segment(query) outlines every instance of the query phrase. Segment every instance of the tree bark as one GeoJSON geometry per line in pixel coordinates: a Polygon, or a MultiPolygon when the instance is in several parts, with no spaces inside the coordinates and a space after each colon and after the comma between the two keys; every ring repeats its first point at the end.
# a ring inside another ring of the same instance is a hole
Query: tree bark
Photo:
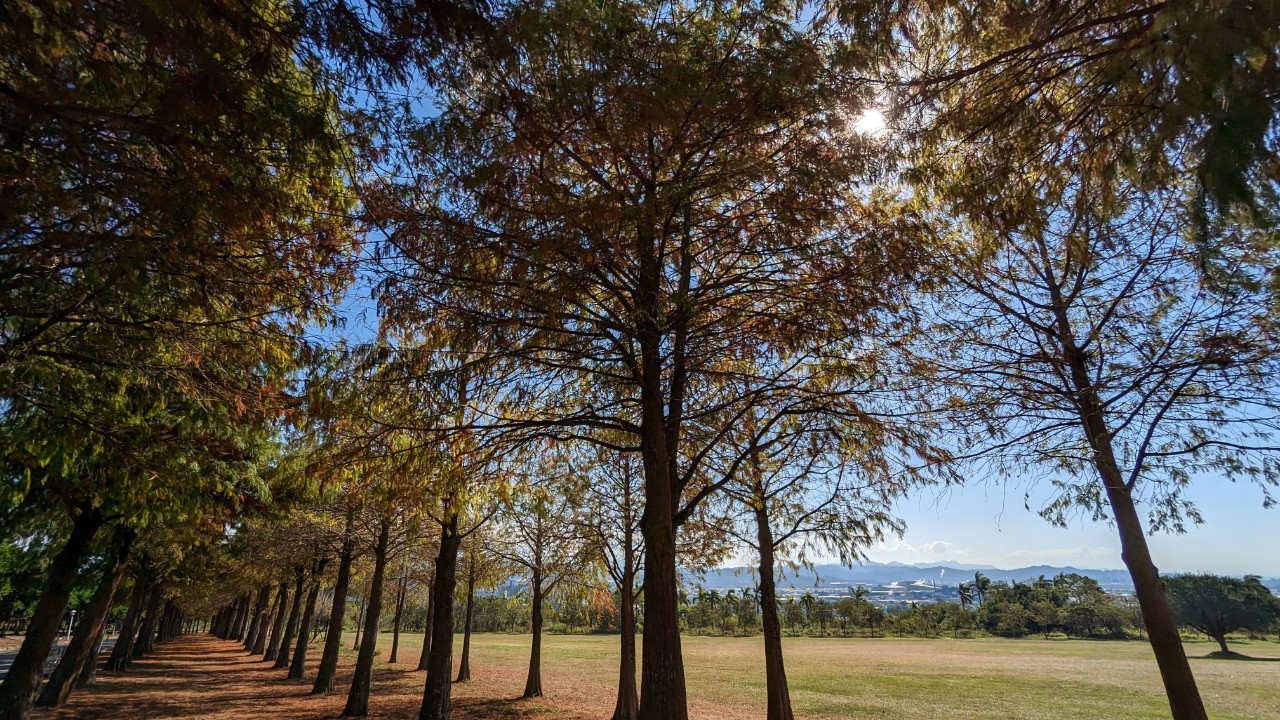
{"type": "MultiPolygon", "coordinates": [[[[640,448],[644,471],[645,508],[641,525],[645,543],[644,589],[645,607],[640,717],[649,720],[688,720],[687,693],[679,629],[678,581],[676,558],[677,509],[680,501],[678,459],[686,376],[683,338],[687,321],[666,308],[662,299],[664,275],[659,236],[661,223],[652,204],[656,186],[649,184],[641,210],[646,217],[639,222],[634,242],[638,265],[635,304],[637,312],[636,338],[639,351],[638,375],[640,422],[640,448]]],[[[681,257],[682,284],[688,284],[688,253],[681,257]]]]}
{"type": "Polygon", "coordinates": [[[143,610],[143,605],[148,594],[150,582],[146,579],[145,574],[136,579],[127,611],[120,630],[119,636],[107,663],[107,669],[114,671],[123,670],[132,659],[132,647],[137,632],[139,619],[143,610]]]}
{"type": "Polygon", "coordinates": [[[93,665],[96,660],[95,651],[102,635],[115,593],[124,574],[130,549],[135,533],[125,526],[117,526],[114,531],[111,547],[101,579],[66,650],[36,701],[36,705],[52,707],[63,704],[81,678],[81,672],[86,664],[93,665]]]}
{"type": "Polygon", "coordinates": [[[158,618],[161,611],[163,597],[161,585],[157,583],[152,586],[145,614],[137,637],[134,642],[132,658],[137,659],[154,650],[154,640],[158,618]]]}
{"type": "Polygon", "coordinates": [[[86,687],[94,682],[106,633],[107,625],[105,620],[101,625],[93,642],[91,651],[87,660],[83,665],[77,681],[77,686],[86,687]]]}
{"type": "Polygon", "coordinates": [[[293,592],[293,598],[287,622],[281,640],[281,645],[272,668],[281,669],[289,667],[290,653],[290,647],[295,635],[298,625],[305,579],[305,567],[300,564],[295,567],[295,580],[293,592]]]}
{"type": "Polygon", "coordinates": [[[781,627],[778,615],[774,571],[774,541],[767,514],[762,503],[754,511],[757,527],[757,541],[760,554],[758,570],[760,581],[760,596],[765,653],[767,701],[767,720],[794,720],[785,671],[781,639],[781,627]]]}
{"type": "Polygon", "coordinates": [[[238,604],[236,616],[233,626],[231,639],[239,641],[243,641],[246,629],[250,601],[250,597],[247,593],[242,595],[238,604]]]}
{"type": "Polygon", "coordinates": [[[269,626],[268,625],[272,618],[269,603],[271,599],[270,584],[264,584],[260,589],[258,597],[258,608],[254,615],[253,624],[253,629],[250,634],[251,642],[246,641],[247,649],[254,655],[264,655],[269,626]]]}
{"type": "Polygon", "coordinates": [[[471,678],[469,661],[474,603],[475,571],[475,556],[473,550],[469,555],[469,564],[467,584],[467,598],[464,617],[464,638],[458,673],[456,682],[469,682],[471,678]]]}
{"type": "Polygon", "coordinates": [[[311,694],[326,694],[332,692],[340,648],[341,634],[345,617],[345,608],[350,578],[350,573],[354,550],[354,511],[348,511],[335,584],[333,602],[321,660],[311,694]]]}
{"type": "MultiPolygon", "coordinates": [[[[621,603],[620,614],[620,664],[617,699],[612,720],[636,720],[639,716],[639,705],[636,678],[636,623],[633,586],[635,570],[627,569],[623,575],[628,578],[620,588],[621,603]]],[[[630,567],[630,557],[628,549],[628,557],[624,562],[630,567]]]]}
{"type": "MultiPolygon", "coordinates": [[[[640,717],[645,720],[688,720],[686,687],[679,630],[676,555],[676,538],[673,507],[675,502],[672,491],[665,439],[660,428],[646,428],[647,443],[642,441],[645,470],[645,510],[642,522],[646,557],[643,578],[645,635],[642,650],[640,717]]],[[[659,398],[649,398],[647,403],[660,402],[659,398]]]]}
{"type": "Polygon", "coordinates": [[[439,550],[436,561],[435,584],[433,601],[435,605],[432,622],[432,645],[428,665],[423,702],[419,715],[419,720],[451,720],[451,680],[454,619],[454,594],[456,590],[456,571],[458,550],[461,542],[458,517],[455,512],[449,516],[449,520],[443,524],[439,550]]]}
{"type": "Polygon", "coordinates": [[[541,682],[541,641],[543,622],[542,608],[543,598],[542,578],[539,569],[535,568],[532,574],[531,588],[532,592],[531,607],[531,628],[532,634],[529,664],[526,682],[522,697],[526,698],[541,697],[543,693],[541,682]]]}
{"type": "Polygon", "coordinates": [[[1115,457],[1104,409],[1091,380],[1084,353],[1075,346],[1066,314],[1059,313],[1058,323],[1063,335],[1063,351],[1076,389],[1078,406],[1083,428],[1092,450],[1094,463],[1106,492],[1121,542],[1122,558],[1132,578],[1150,643],[1156,657],[1174,720],[1207,720],[1207,716],[1156,566],[1153,562],[1131,491],[1125,482],[1115,457]]]}
{"type": "Polygon", "coordinates": [[[1131,575],[1150,643],[1155,654],[1170,704],[1174,720],[1207,720],[1207,715],[1182,644],[1178,628],[1169,605],[1159,573],[1150,555],[1139,517],[1127,487],[1116,491],[1108,486],[1108,494],[1121,539],[1122,557],[1131,575]]]}
{"type": "Polygon", "coordinates": [[[263,655],[263,661],[274,661],[279,651],[288,605],[288,584],[286,580],[279,583],[274,606],[274,616],[269,641],[263,655]]]}
{"type": "Polygon", "coordinates": [[[1225,654],[1229,652],[1228,646],[1226,640],[1225,634],[1216,634],[1212,637],[1219,643],[1221,652],[1225,654]]]}
{"type": "Polygon", "coordinates": [[[434,600],[436,585],[434,574],[428,589],[428,595],[426,612],[427,622],[427,627],[424,633],[423,642],[423,646],[418,665],[416,670],[423,671],[428,670],[432,640],[432,635],[434,631],[434,615],[436,607],[434,600]]]}
{"type": "Polygon", "coordinates": [[[84,509],[73,518],[72,531],[66,543],[53,559],[47,571],[44,591],[35,608],[22,644],[0,687],[0,720],[21,720],[29,715],[43,674],[44,664],[56,639],[62,618],[77,578],[79,566],[88,551],[90,543],[104,521],[98,509],[84,509]]]}
{"type": "Polygon", "coordinates": [[[357,615],[356,631],[353,643],[352,650],[357,651],[359,650],[368,603],[368,599],[371,589],[371,582],[361,599],[357,615]]]}
{"type": "Polygon", "coordinates": [[[399,585],[393,623],[393,642],[390,655],[388,660],[389,664],[395,664],[398,660],[399,638],[404,601],[407,585],[407,566],[402,574],[399,585]]]}
{"type": "Polygon", "coordinates": [[[629,488],[624,498],[623,563],[619,588],[621,605],[620,612],[620,659],[618,691],[612,720],[639,720],[639,704],[636,680],[636,629],[634,583],[636,570],[634,566],[634,528],[631,511],[631,494],[629,488]]]}
{"type": "Polygon", "coordinates": [[[308,652],[310,630],[312,625],[320,587],[324,569],[327,564],[327,558],[321,558],[316,564],[313,570],[312,578],[298,633],[297,641],[287,679],[300,679],[304,677],[306,660],[308,652]]]}
{"type": "Polygon", "coordinates": [[[251,595],[252,599],[248,616],[246,632],[242,643],[245,651],[250,653],[255,643],[262,623],[262,619],[269,596],[269,588],[264,585],[255,594],[251,595]]]}
{"type": "Polygon", "coordinates": [[[343,715],[351,717],[367,717],[373,659],[378,637],[382,603],[383,590],[391,523],[390,519],[384,519],[381,523],[375,550],[375,564],[365,611],[364,641],[361,643],[353,678],[343,715]]]}

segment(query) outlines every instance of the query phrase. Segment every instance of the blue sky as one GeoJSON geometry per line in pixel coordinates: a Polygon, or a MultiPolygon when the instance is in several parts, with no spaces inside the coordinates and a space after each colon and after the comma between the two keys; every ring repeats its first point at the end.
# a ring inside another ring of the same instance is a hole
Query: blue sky
{"type": "MultiPolygon", "coordinates": [[[[1110,524],[1077,517],[1066,529],[1053,527],[1036,515],[1037,501],[1047,496],[1048,487],[1032,488],[1031,511],[1024,508],[1024,488],[977,481],[965,487],[939,491],[926,489],[899,503],[897,512],[909,525],[902,540],[892,540],[868,551],[869,559],[880,562],[897,561],[905,563],[948,561],[1011,568],[1042,564],[1098,569],[1123,567],[1117,533],[1110,524]]],[[[1185,535],[1153,534],[1148,536],[1153,557],[1161,572],[1198,571],[1235,575],[1254,574],[1280,577],[1280,509],[1263,509],[1261,492],[1256,486],[1209,478],[1193,484],[1187,496],[1195,502],[1206,522],[1199,526],[1189,526],[1185,535]]]]}
{"type": "MultiPolygon", "coordinates": [[[[1111,524],[1078,517],[1066,528],[1052,527],[1035,512],[1049,499],[1049,483],[1031,487],[973,479],[968,485],[942,490],[923,488],[898,503],[895,513],[907,523],[906,535],[867,550],[868,559],[880,562],[926,563],[949,562],[1012,568],[1043,564],[1093,569],[1123,568],[1117,534],[1111,524]],[[1024,507],[1024,493],[1030,491],[1030,511],[1024,507]]],[[[1152,555],[1161,572],[1209,572],[1234,575],[1255,574],[1280,578],[1280,509],[1263,509],[1261,490],[1252,484],[1202,476],[1194,481],[1186,494],[1198,507],[1206,522],[1199,526],[1189,526],[1186,534],[1149,534],[1152,555]]],[[[339,308],[348,325],[332,333],[359,343],[375,336],[377,321],[367,277],[349,293],[339,308]]]]}

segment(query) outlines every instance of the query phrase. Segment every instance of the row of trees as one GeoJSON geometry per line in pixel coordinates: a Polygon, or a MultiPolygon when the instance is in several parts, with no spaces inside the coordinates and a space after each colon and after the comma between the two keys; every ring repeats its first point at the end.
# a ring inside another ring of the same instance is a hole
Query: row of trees
{"type": "Polygon", "coordinates": [[[1078,512],[1115,523],[1175,719],[1206,717],[1145,532],[1200,520],[1181,492],[1207,472],[1276,486],[1276,145],[1278,9],[1246,3],[1037,2],[786,2],[647,0],[474,3],[188,0],[166,6],[24,0],[3,11],[3,223],[0,227],[0,509],[10,541],[49,558],[21,652],[0,689],[0,720],[26,717],[70,595],[82,577],[95,581],[94,626],[124,591],[133,617],[208,617],[216,634],[241,639],[255,652],[298,660],[323,586],[334,598],[315,690],[330,692],[349,590],[361,587],[358,659],[345,714],[366,715],[379,620],[415,584],[430,594],[422,719],[448,719],[459,593],[464,626],[489,567],[517,568],[530,592],[531,660],[525,695],[541,694],[540,641],[546,598],[584,573],[607,579],[619,598],[620,660],[616,718],[686,719],[679,571],[750,551],[758,573],[770,720],[791,718],[775,569],[822,554],[848,562],[899,525],[891,503],[924,483],[987,474],[1051,478],[1059,492],[1041,514],[1060,524],[1078,512]],[[329,327],[352,280],[376,300],[376,338],[329,327]],[[642,595],[646,642],[636,688],[636,598],[642,595]],[[857,119],[878,106],[891,129],[868,133],[857,119]]]}

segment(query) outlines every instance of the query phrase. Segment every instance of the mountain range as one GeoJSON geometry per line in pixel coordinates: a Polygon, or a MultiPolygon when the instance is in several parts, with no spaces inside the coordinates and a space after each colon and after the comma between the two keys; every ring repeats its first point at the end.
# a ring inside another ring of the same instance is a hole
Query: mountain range
{"type": "MultiPolygon", "coordinates": [[[[1119,569],[1087,569],[1041,565],[1010,569],[1004,569],[983,565],[960,563],[931,564],[923,563],[913,564],[868,562],[850,567],[836,564],[816,565],[812,570],[802,569],[780,573],[778,586],[796,588],[859,585],[875,586],[921,580],[952,586],[972,580],[976,572],[981,572],[993,581],[1009,582],[1034,580],[1041,576],[1050,577],[1065,573],[1073,573],[1092,578],[1105,588],[1114,592],[1132,592],[1132,583],[1128,571],[1119,569]]],[[[711,588],[747,588],[756,583],[748,567],[725,567],[687,578],[690,585],[711,588]]],[[[1280,578],[1267,578],[1262,582],[1274,590],[1280,590],[1280,578]]]]}

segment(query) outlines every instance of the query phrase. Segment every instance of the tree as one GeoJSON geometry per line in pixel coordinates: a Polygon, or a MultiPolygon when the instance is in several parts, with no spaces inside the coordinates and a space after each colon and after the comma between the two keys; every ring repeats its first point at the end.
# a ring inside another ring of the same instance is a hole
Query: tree
{"type": "Polygon", "coordinates": [[[565,454],[553,453],[549,457],[529,458],[540,465],[528,473],[526,485],[518,491],[504,509],[504,532],[497,534],[507,538],[507,542],[494,545],[490,550],[508,563],[519,568],[529,588],[532,636],[529,664],[523,698],[542,697],[541,650],[544,599],[562,583],[580,573],[583,560],[583,545],[574,523],[581,478],[567,462],[565,454]]]}
{"type": "Polygon", "coordinates": [[[340,537],[339,561],[333,593],[333,601],[321,659],[311,694],[326,694],[333,691],[346,607],[352,564],[356,556],[355,520],[357,509],[352,505],[346,509],[344,529],[340,537]]]}
{"type": "MultiPolygon", "coordinates": [[[[765,654],[768,720],[790,720],[794,717],[785,673],[775,581],[778,563],[807,564],[807,552],[817,547],[835,555],[845,564],[862,558],[862,549],[883,538],[886,530],[900,532],[902,526],[888,513],[891,500],[901,489],[900,481],[894,478],[883,438],[888,429],[885,425],[862,420],[841,422],[841,416],[867,418],[855,407],[826,406],[830,414],[813,409],[800,413],[793,401],[767,415],[756,411],[747,416],[738,446],[723,459],[723,471],[733,479],[724,487],[740,520],[729,528],[739,541],[756,552],[765,654]]],[[[807,591],[801,599],[807,620],[813,621],[817,606],[828,612],[818,624],[825,629],[830,609],[807,591]]]]}
{"type": "MultiPolygon", "coordinates": [[[[644,458],[645,625],[640,716],[680,720],[688,715],[678,625],[676,554],[679,531],[715,489],[700,483],[706,451],[760,399],[798,391],[818,357],[844,357],[855,324],[901,285],[886,280],[910,269],[884,261],[904,249],[878,243],[874,217],[858,217],[853,186],[871,163],[867,140],[847,131],[849,110],[857,111],[868,87],[835,87],[824,60],[835,48],[819,28],[793,22],[800,5],[717,3],[696,5],[656,0],[610,4],[566,3],[518,9],[506,58],[465,56],[445,69],[438,93],[439,118],[405,118],[414,131],[386,147],[386,162],[423,182],[399,183],[387,172],[366,185],[366,208],[387,234],[381,292],[387,325],[409,335],[444,334],[502,368],[511,401],[486,427],[567,438],[620,433],[644,458]],[[694,429],[701,419],[715,417],[723,425],[694,429]]],[[[854,65],[875,49],[857,47],[838,61],[854,65]]]]}
{"type": "Polygon", "coordinates": [[[494,544],[483,529],[482,530],[470,537],[465,551],[466,561],[466,603],[463,622],[463,644],[456,682],[467,682],[471,680],[470,661],[470,649],[476,600],[476,590],[489,588],[511,576],[512,568],[504,562],[501,556],[492,552],[494,544]]]}
{"type": "Polygon", "coordinates": [[[84,665],[95,662],[98,637],[103,631],[117,589],[124,575],[131,547],[136,534],[131,528],[119,526],[114,530],[97,587],[89,604],[84,610],[72,638],[36,702],[40,706],[57,706],[64,703],[77,683],[84,665]]]}
{"type": "Polygon", "coordinates": [[[1280,601],[1262,584],[1257,576],[1247,576],[1242,579],[1204,574],[1187,574],[1168,577],[1164,581],[1176,621],[1180,624],[1190,626],[1218,641],[1222,654],[1230,653],[1225,639],[1228,633],[1240,630],[1267,631],[1280,617],[1280,601]]]}
{"type": "MultiPolygon", "coordinates": [[[[1081,167],[1060,158],[1024,169],[1021,181],[1000,187],[1000,196],[976,198],[954,186],[937,208],[964,208],[940,248],[956,286],[933,296],[936,343],[921,366],[938,374],[937,406],[953,414],[967,452],[1002,458],[996,465],[1023,475],[1035,468],[1054,473],[1055,497],[1040,513],[1059,525],[1074,511],[1114,521],[1175,718],[1204,718],[1204,710],[1148,545],[1138,502],[1145,501],[1152,528],[1178,531],[1201,516],[1181,495],[1196,475],[1211,472],[1251,479],[1263,490],[1263,505],[1272,505],[1269,488],[1280,482],[1274,447],[1266,438],[1278,412],[1276,334],[1263,281],[1277,252],[1248,224],[1236,222],[1198,228],[1187,188],[1174,184],[1151,191],[1093,160],[1081,167]],[[1214,236],[1208,245],[1201,242],[1206,230],[1214,236]]],[[[981,157],[990,150],[967,147],[981,157]]]]}
{"type": "MultiPolygon", "coordinates": [[[[323,316],[315,297],[338,287],[347,275],[338,268],[347,244],[340,164],[343,142],[316,73],[295,63],[296,38],[283,5],[270,1],[248,3],[188,3],[158,18],[156,8],[127,3],[68,7],[37,0],[6,8],[2,39],[17,49],[3,60],[10,95],[3,111],[5,212],[0,223],[0,399],[4,473],[12,480],[3,500],[3,513],[67,513],[66,542],[55,557],[28,638],[0,688],[0,718],[26,717],[66,599],[65,594],[99,529],[120,523],[140,531],[157,516],[193,517],[210,503],[235,503],[259,490],[256,459],[270,444],[266,427],[281,409],[284,382],[299,342],[292,331],[323,316]]],[[[141,627],[149,632],[133,650],[143,651],[174,615],[153,589],[141,627]]]]}
{"type": "Polygon", "coordinates": [[[409,578],[409,567],[413,559],[407,558],[400,570],[400,576],[396,596],[396,602],[393,617],[393,642],[388,661],[390,665],[398,662],[398,654],[401,625],[409,578]]]}
{"type": "Polygon", "coordinates": [[[612,720],[638,720],[639,704],[636,682],[636,583],[643,566],[643,550],[640,542],[643,496],[641,459],[632,453],[620,453],[598,445],[590,448],[580,446],[582,471],[592,475],[586,482],[578,520],[578,533],[588,546],[596,549],[607,574],[616,588],[618,595],[620,650],[618,692],[612,720]]]}
{"type": "Polygon", "coordinates": [[[976,597],[979,604],[985,601],[986,597],[992,586],[991,579],[980,571],[976,571],[972,586],[973,592],[976,597]]]}
{"type": "Polygon", "coordinates": [[[393,516],[384,510],[379,515],[376,539],[372,548],[375,562],[369,588],[369,593],[364,610],[364,640],[360,645],[356,666],[346,704],[342,714],[346,716],[362,717],[367,715],[373,660],[378,636],[382,605],[383,588],[390,545],[393,516]]]}

